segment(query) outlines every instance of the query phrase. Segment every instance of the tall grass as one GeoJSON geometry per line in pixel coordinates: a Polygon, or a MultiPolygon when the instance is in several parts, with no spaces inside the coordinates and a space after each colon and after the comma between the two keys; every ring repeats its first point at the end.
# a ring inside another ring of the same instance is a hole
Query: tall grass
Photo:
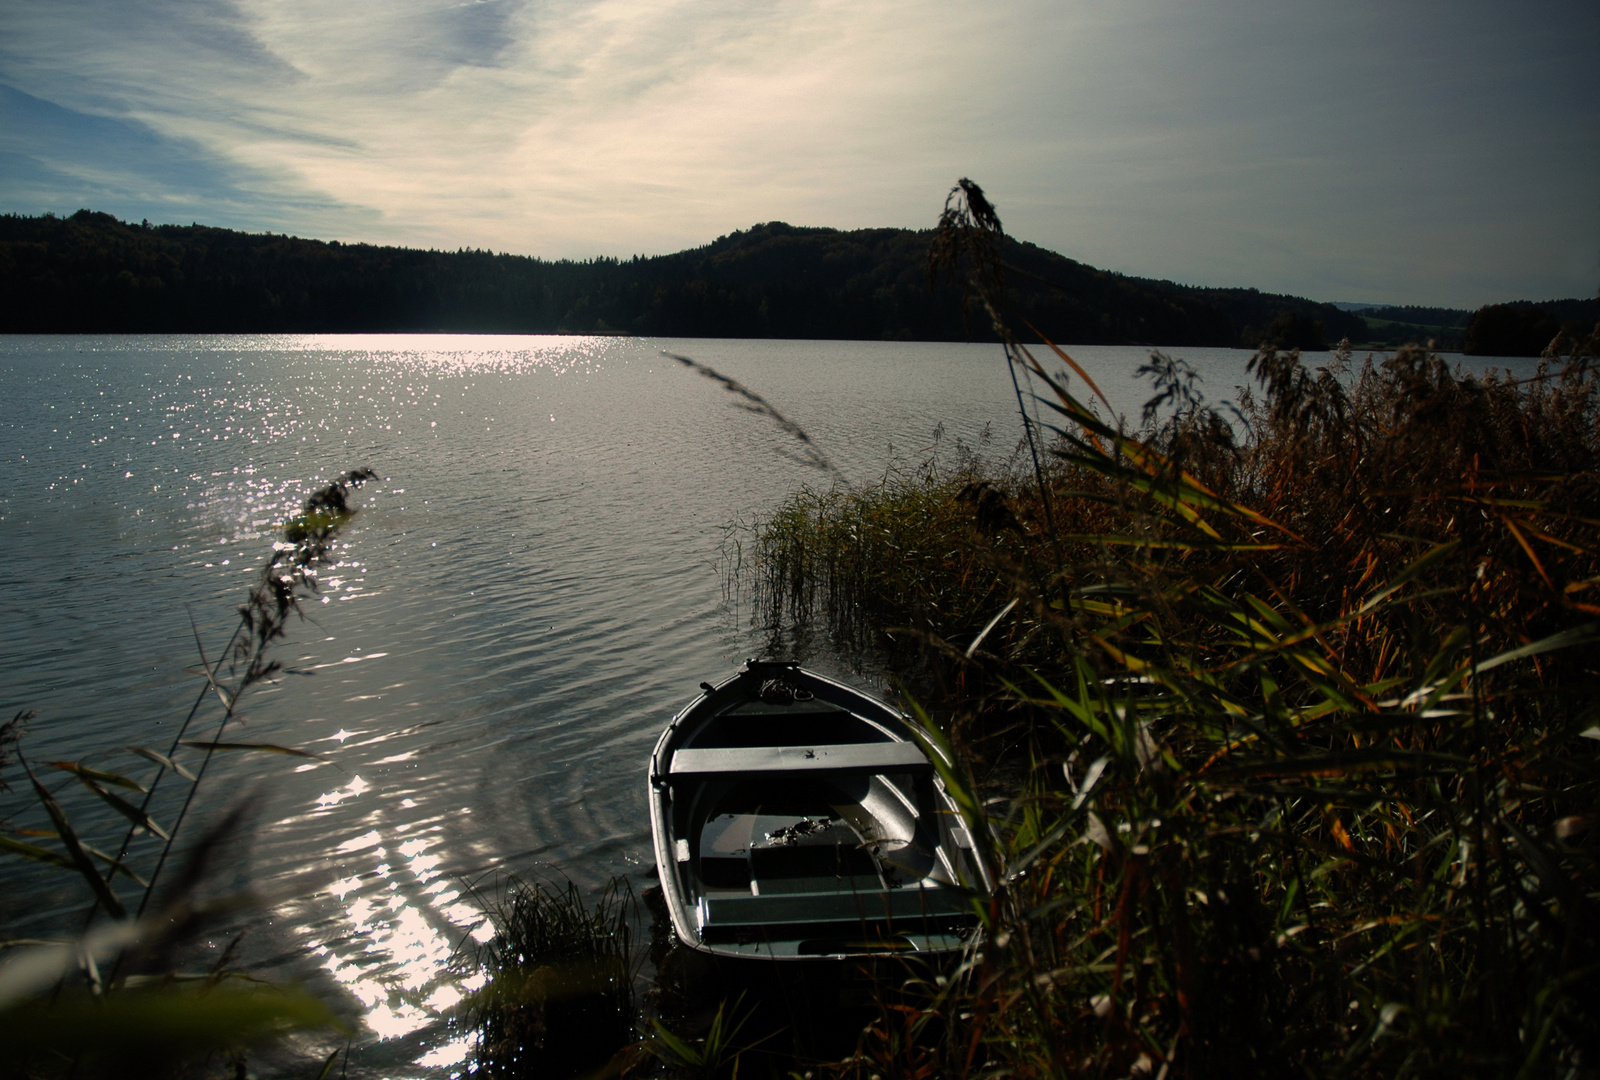
{"type": "Polygon", "coordinates": [[[574,884],[543,885],[512,878],[503,883],[497,896],[479,898],[494,924],[495,936],[477,951],[476,964],[489,981],[468,1005],[468,1024],[476,1033],[474,1073],[492,1077],[573,1076],[601,1070],[619,1049],[632,1042],[635,1021],[633,931],[638,908],[625,879],[613,879],[590,907],[574,884]]]}
{"type": "Polygon", "coordinates": [[[49,768],[97,796],[112,822],[126,822],[126,833],[114,852],[102,851],[84,837],[109,830],[107,822],[75,823],[20,746],[30,712],[20,713],[0,728],[0,767],[21,763],[30,792],[52,827],[0,835],[0,853],[58,868],[86,885],[88,904],[79,938],[50,942],[2,942],[16,949],[0,972],[0,1074],[34,1076],[66,1074],[174,1075],[211,1054],[233,1055],[242,1065],[244,1048],[291,1030],[340,1026],[326,1004],[300,991],[242,978],[232,967],[233,946],[206,972],[183,972],[176,967],[181,945],[249,901],[247,897],[199,898],[199,887],[218,849],[243,828],[244,810],[239,807],[206,825],[173,879],[161,880],[214,755],[236,751],[312,757],[298,748],[228,738],[244,695],[282,670],[270,653],[307,595],[317,591],[317,568],[330,563],[338,532],[356,513],[349,496],[375,473],[357,468],[317,490],[287,523],[239,612],[236,631],[213,661],[195,633],[203,682],[192,707],[164,751],[133,745],[120,751],[156,770],[138,778],[85,759],[48,762],[49,768]],[[156,797],[164,785],[178,784],[165,825],[157,817],[156,797]]]}
{"type": "Polygon", "coordinates": [[[917,686],[968,763],[948,778],[1003,885],[984,911],[988,934],[953,977],[913,984],[914,1008],[887,1008],[838,1072],[857,1075],[1182,1076],[1581,1076],[1600,1067],[1600,563],[1600,393],[1593,338],[1525,380],[1459,373],[1426,348],[1355,366],[1347,349],[1313,369],[1296,353],[1261,352],[1250,363],[1256,386],[1232,412],[1208,405],[1182,361],[1151,357],[1152,403],[1137,431],[1107,420],[1089,372],[1007,313],[998,217],[974,184],[962,182],[941,220],[933,269],[953,274],[999,334],[1037,450],[1021,468],[936,470],[870,491],[803,492],[783,507],[756,537],[756,576],[771,618],[820,621],[844,641],[870,642],[907,667],[906,641],[916,643],[917,686]]]}

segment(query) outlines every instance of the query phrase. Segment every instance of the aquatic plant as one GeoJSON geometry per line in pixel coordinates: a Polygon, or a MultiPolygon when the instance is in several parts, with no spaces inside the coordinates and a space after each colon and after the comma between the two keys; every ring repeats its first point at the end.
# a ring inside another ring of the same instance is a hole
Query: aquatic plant
{"type": "Polygon", "coordinates": [[[612,879],[591,906],[574,883],[544,884],[507,877],[492,895],[479,894],[480,903],[493,922],[494,936],[475,951],[474,966],[488,981],[468,1002],[465,1021],[475,1032],[474,1073],[493,1077],[574,1076],[600,1068],[620,1050],[633,1044],[635,1022],[633,928],[638,908],[626,879],[612,879]]]}
{"type": "Polygon", "coordinates": [[[158,767],[153,777],[140,779],[78,760],[49,762],[95,795],[129,827],[114,855],[89,843],[19,747],[29,712],[20,713],[0,728],[0,766],[21,763],[31,792],[54,828],[27,831],[28,841],[0,834],[0,851],[74,873],[93,895],[79,938],[55,942],[3,942],[19,950],[0,971],[0,1038],[10,1051],[4,1067],[21,1075],[49,1075],[55,1071],[154,1074],[175,1070],[186,1059],[218,1052],[239,1053],[243,1047],[290,1030],[341,1026],[325,1003],[299,990],[269,986],[233,971],[233,943],[208,972],[188,974],[177,970],[180,945],[249,901],[242,897],[201,898],[198,889],[218,849],[243,829],[246,810],[238,806],[207,827],[189,849],[178,876],[158,892],[157,886],[215,753],[238,751],[314,757],[294,747],[225,739],[245,693],[283,669],[268,655],[307,595],[317,592],[317,568],[330,563],[337,534],[355,513],[349,495],[376,473],[356,468],[314,492],[286,525],[240,611],[235,632],[214,662],[195,633],[203,686],[165,753],[140,745],[124,751],[158,767]],[[153,805],[159,786],[171,775],[186,784],[169,826],[158,822],[153,805]],[[138,903],[125,900],[118,876],[137,886],[138,903]],[[202,720],[203,705],[214,697],[221,715],[202,720]],[[55,841],[59,849],[32,841],[55,841]]]}
{"type": "Polygon", "coordinates": [[[719,1001],[706,1029],[699,1038],[687,1039],[677,1034],[658,1018],[651,1018],[652,1037],[644,1044],[652,1055],[669,1068],[674,1075],[697,1080],[712,1080],[725,1076],[736,1078],[745,1059],[765,1038],[752,1041],[739,1038],[757,1012],[754,1007],[744,1005],[744,992],[719,1001]]]}
{"type": "Polygon", "coordinates": [[[1423,347],[1355,367],[1347,348],[1313,369],[1297,354],[1263,350],[1250,363],[1256,386],[1231,410],[1207,404],[1181,360],[1152,355],[1153,404],[1135,431],[1091,407],[1092,375],[1006,307],[999,217],[974,184],[962,182],[941,221],[934,267],[955,274],[1000,338],[1035,445],[1023,466],[893,479],[872,492],[801,492],[763,526],[747,559],[772,618],[821,621],[843,640],[879,646],[932,708],[927,738],[953,741],[961,767],[944,773],[1002,887],[981,909],[988,933],[955,972],[913,980],[835,1072],[846,1075],[1187,1076],[1581,1075],[1600,1065],[1600,650],[1600,388],[1593,335],[1525,380],[1459,372],[1423,347]]]}

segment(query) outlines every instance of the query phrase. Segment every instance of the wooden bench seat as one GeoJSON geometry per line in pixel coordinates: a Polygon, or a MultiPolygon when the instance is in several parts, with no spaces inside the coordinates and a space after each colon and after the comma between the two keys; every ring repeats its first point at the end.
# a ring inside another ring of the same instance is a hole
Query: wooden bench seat
{"type": "Polygon", "coordinates": [[[864,922],[903,921],[914,924],[924,918],[944,918],[971,913],[964,900],[956,893],[945,888],[919,888],[853,892],[843,891],[775,894],[766,896],[705,897],[705,926],[711,927],[808,925],[826,923],[860,924],[864,922]]]}
{"type": "Polygon", "coordinates": [[[669,769],[672,776],[738,773],[789,773],[830,772],[883,773],[929,769],[932,765],[914,742],[884,742],[782,747],[761,746],[755,747],[684,748],[674,752],[669,769]]]}

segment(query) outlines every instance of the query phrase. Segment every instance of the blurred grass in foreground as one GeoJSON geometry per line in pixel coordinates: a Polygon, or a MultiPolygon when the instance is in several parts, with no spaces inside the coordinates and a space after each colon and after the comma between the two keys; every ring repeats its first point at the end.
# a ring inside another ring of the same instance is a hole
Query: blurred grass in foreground
{"type": "MultiPolygon", "coordinates": [[[[269,654],[306,596],[317,592],[317,569],[331,563],[339,532],[355,514],[350,495],[376,473],[364,468],[347,472],[312,493],[299,514],[290,518],[242,606],[235,632],[213,662],[195,633],[203,686],[164,753],[141,745],[120,748],[156,771],[136,778],[81,759],[47,763],[98,797],[105,820],[71,820],[54,791],[20,750],[30,712],[19,713],[0,728],[0,769],[21,763],[34,801],[52,828],[15,829],[9,817],[23,807],[7,806],[0,851],[75,875],[87,888],[89,902],[79,937],[50,941],[0,940],[0,1076],[201,1076],[224,1064],[244,1076],[249,1049],[293,1032],[345,1028],[326,1003],[300,988],[268,985],[233,967],[237,936],[206,971],[182,971],[196,940],[260,898],[234,893],[211,896],[208,889],[221,851],[247,830],[248,805],[242,799],[192,841],[174,875],[161,879],[215,753],[241,751],[307,758],[316,756],[292,747],[225,739],[246,693],[284,670],[269,654]],[[98,849],[87,839],[126,826],[115,853],[98,849]],[[118,877],[133,882],[137,903],[129,898],[118,877]],[[212,699],[221,708],[209,715],[204,708],[212,699]],[[169,796],[158,805],[158,788],[169,796]]],[[[105,760],[100,748],[86,748],[97,762],[105,760]]],[[[322,1066],[327,1075],[337,1051],[322,1066]]],[[[11,789],[0,774],[0,793],[11,789]]]]}
{"type": "Polygon", "coordinates": [[[1525,379],[1460,374],[1423,348],[1352,370],[1347,349],[1319,368],[1267,350],[1250,362],[1257,387],[1229,409],[1208,405],[1184,363],[1155,353],[1146,369],[1155,393],[1136,434],[1094,407],[1093,379],[1058,347],[1024,347],[1005,310],[1000,221],[977,187],[963,180],[942,217],[931,269],[952,274],[1000,335],[1037,454],[1001,468],[971,458],[865,490],[802,491],[756,531],[753,577],[772,626],[822,625],[844,646],[879,648],[939,717],[928,737],[954,739],[966,767],[947,776],[1003,886],[984,912],[988,934],[953,977],[912,981],[912,1006],[887,1004],[839,1073],[855,1076],[1593,1076],[1600,1062],[1600,418],[1594,337],[1525,379]]]}

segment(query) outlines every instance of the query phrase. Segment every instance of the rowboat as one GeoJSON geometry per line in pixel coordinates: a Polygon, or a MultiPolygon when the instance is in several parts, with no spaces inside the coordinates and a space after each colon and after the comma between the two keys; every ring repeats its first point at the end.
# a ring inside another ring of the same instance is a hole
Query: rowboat
{"type": "Polygon", "coordinates": [[[721,685],[701,684],[703,692],[672,720],[651,754],[648,781],[654,848],[662,892],[675,934],[688,948],[725,957],[789,959],[946,952],[962,948],[977,928],[973,899],[991,892],[991,882],[932,759],[913,735],[911,720],[889,705],[791,662],[751,662],[721,685]]]}

